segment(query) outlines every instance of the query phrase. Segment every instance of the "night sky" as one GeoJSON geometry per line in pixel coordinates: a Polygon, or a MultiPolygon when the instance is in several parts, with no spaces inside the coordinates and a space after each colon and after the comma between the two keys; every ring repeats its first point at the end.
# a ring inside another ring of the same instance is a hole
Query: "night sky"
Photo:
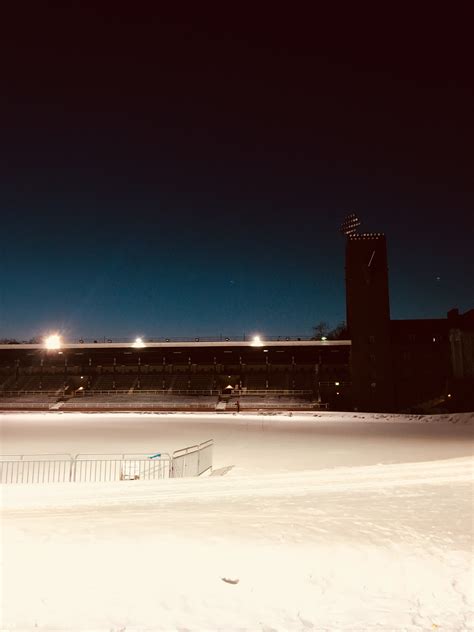
{"type": "Polygon", "coordinates": [[[388,239],[392,318],[443,317],[452,306],[464,311],[474,306],[474,230],[473,157],[474,137],[470,23],[467,15],[429,15],[347,12],[341,5],[333,15],[305,11],[236,13],[239,4],[205,16],[200,5],[193,12],[181,6],[181,16],[144,10],[133,14],[115,6],[109,10],[59,8],[35,14],[5,16],[2,38],[0,180],[1,243],[0,258],[0,337],[28,338],[58,329],[68,338],[239,335],[308,335],[319,320],[334,325],[345,318],[344,279],[344,240],[338,228],[345,215],[357,211],[366,231],[385,232],[388,239]]]}

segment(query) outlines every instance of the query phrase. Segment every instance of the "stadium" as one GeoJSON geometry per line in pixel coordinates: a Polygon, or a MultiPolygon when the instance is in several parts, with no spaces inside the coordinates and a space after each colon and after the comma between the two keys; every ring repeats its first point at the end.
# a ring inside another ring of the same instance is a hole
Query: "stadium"
{"type": "Polygon", "coordinates": [[[3,13],[1,186],[0,325],[0,632],[466,632],[474,630],[473,536],[474,426],[474,287],[472,169],[472,18],[459,7],[424,8],[380,5],[365,14],[360,4],[252,5],[218,3],[208,13],[202,3],[116,3],[8,3],[3,13]],[[364,209],[364,227],[354,212],[338,224],[351,209],[364,209]]]}
{"type": "Polygon", "coordinates": [[[212,410],[232,412],[236,410],[349,410],[391,412],[430,412],[469,411],[474,407],[474,309],[462,314],[453,308],[444,319],[392,320],[390,316],[389,285],[386,237],[379,233],[358,233],[359,220],[354,214],[347,217],[342,228],[346,238],[345,258],[347,330],[346,339],[330,340],[323,336],[315,339],[291,336],[238,338],[229,337],[177,339],[173,338],[63,342],[57,334],[38,344],[0,344],[0,407],[5,409],[32,410],[54,409],[69,410],[212,410]]]}
{"type": "Polygon", "coordinates": [[[472,432],[474,421],[472,410],[474,309],[462,315],[453,309],[445,319],[395,321],[390,319],[386,242],[382,234],[359,234],[352,229],[356,217],[346,222],[346,278],[347,334],[306,338],[299,336],[203,339],[65,340],[53,333],[39,343],[11,342],[0,345],[0,403],[2,515],[2,630],[132,631],[137,630],[262,630],[469,630],[472,623],[472,432]]]}

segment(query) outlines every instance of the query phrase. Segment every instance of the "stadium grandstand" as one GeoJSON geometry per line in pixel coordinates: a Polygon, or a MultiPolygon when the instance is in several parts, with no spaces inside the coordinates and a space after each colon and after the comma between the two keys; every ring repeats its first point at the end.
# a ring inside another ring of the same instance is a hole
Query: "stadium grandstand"
{"type": "Polygon", "coordinates": [[[132,406],[147,409],[202,409],[233,410],[263,408],[289,409],[344,408],[348,405],[350,341],[306,340],[240,340],[176,342],[100,342],[58,343],[57,348],[48,348],[48,344],[0,344],[0,396],[2,405],[15,402],[32,409],[37,403],[38,409],[56,407],[67,408],[103,408],[126,409],[132,406]]]}

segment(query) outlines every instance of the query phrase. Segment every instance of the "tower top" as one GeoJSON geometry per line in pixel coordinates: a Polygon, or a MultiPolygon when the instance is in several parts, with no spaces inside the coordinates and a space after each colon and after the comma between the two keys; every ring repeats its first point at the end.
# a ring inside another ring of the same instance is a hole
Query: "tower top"
{"type": "Polygon", "coordinates": [[[356,234],[358,228],[361,224],[361,221],[355,213],[351,213],[344,219],[341,225],[340,229],[342,233],[348,237],[356,234]]]}

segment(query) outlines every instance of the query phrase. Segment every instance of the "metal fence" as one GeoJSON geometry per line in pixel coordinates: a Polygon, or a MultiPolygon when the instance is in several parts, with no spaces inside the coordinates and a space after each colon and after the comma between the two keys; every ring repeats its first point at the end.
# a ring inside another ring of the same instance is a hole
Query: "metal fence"
{"type": "Polygon", "coordinates": [[[153,395],[164,396],[200,396],[205,397],[212,396],[216,396],[220,394],[219,390],[208,389],[204,390],[190,389],[138,389],[136,388],[131,391],[130,389],[103,389],[97,390],[95,389],[85,390],[75,394],[75,398],[89,397],[93,397],[97,395],[124,395],[132,397],[138,397],[141,395],[145,395],[149,396],[153,395]]]}
{"type": "MultiPolygon", "coordinates": [[[[294,411],[299,410],[311,410],[328,409],[328,403],[320,402],[309,402],[305,403],[299,402],[269,402],[261,401],[247,402],[243,399],[240,403],[240,410],[243,411],[248,410],[265,409],[277,411],[282,410],[294,411]]],[[[237,407],[233,406],[234,407],[228,407],[227,410],[232,410],[237,407]]]]}
{"type": "Polygon", "coordinates": [[[73,474],[72,481],[77,482],[109,482],[123,480],[156,480],[170,477],[171,469],[171,456],[166,453],[158,453],[151,456],[140,454],[124,454],[120,455],[106,454],[78,454],[73,460],[73,474]]]}
{"type": "Polygon", "coordinates": [[[125,480],[154,480],[177,477],[197,476],[212,468],[212,452],[213,440],[209,440],[201,444],[175,451],[172,458],[169,453],[157,453],[152,455],[138,454],[78,454],[74,456],[67,454],[23,455],[0,455],[0,484],[56,483],[69,482],[111,482],[125,480]]]}
{"type": "Polygon", "coordinates": [[[199,476],[208,470],[212,468],[213,440],[209,440],[203,443],[181,449],[173,452],[172,461],[172,474],[173,478],[192,476],[199,476]]]}
{"type": "Polygon", "coordinates": [[[127,410],[134,411],[144,409],[149,409],[155,411],[161,411],[176,410],[181,412],[191,410],[201,411],[204,409],[211,411],[215,409],[216,402],[190,403],[178,403],[146,401],[131,402],[117,401],[116,402],[92,401],[75,400],[63,403],[60,410],[70,410],[75,409],[80,410],[84,409],[97,410],[127,410]]]}
{"type": "MultiPolygon", "coordinates": [[[[76,399],[80,399],[84,397],[94,397],[98,395],[107,395],[137,397],[144,395],[150,396],[155,395],[167,397],[180,396],[200,396],[204,398],[211,396],[217,396],[221,394],[221,390],[213,389],[202,390],[192,389],[171,389],[135,389],[131,392],[130,389],[95,389],[85,390],[75,394],[76,399]]],[[[280,396],[310,396],[315,392],[311,389],[253,389],[245,387],[241,389],[231,389],[234,394],[243,396],[250,395],[267,396],[265,395],[280,396]]]]}
{"type": "Polygon", "coordinates": [[[26,409],[35,410],[39,410],[39,409],[47,411],[50,409],[51,404],[48,402],[12,402],[4,402],[0,400],[0,409],[4,410],[10,409],[15,411],[19,409],[19,406],[22,410],[26,409]]]}
{"type": "Polygon", "coordinates": [[[47,454],[43,455],[0,455],[0,484],[19,483],[46,483],[71,482],[73,458],[67,454],[47,454]]]}
{"type": "Polygon", "coordinates": [[[62,389],[48,390],[12,390],[0,390],[0,397],[4,397],[29,396],[33,395],[46,397],[57,398],[57,393],[65,390],[61,388],[62,389]]]}

